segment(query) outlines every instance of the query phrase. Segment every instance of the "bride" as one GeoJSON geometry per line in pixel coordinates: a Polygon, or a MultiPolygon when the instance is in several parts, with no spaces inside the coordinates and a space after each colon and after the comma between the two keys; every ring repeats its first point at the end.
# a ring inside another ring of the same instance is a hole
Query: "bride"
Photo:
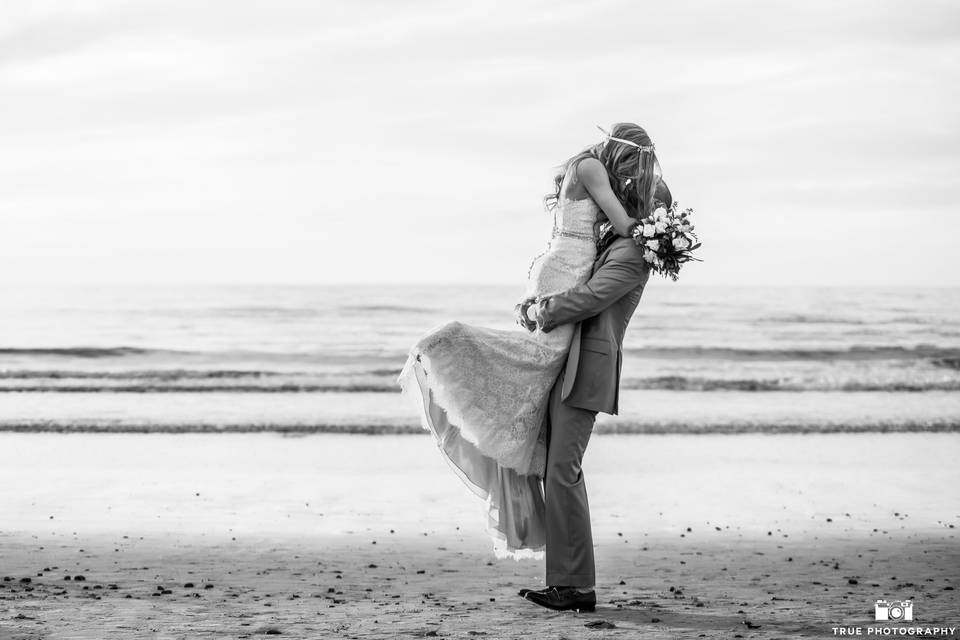
{"type": "MultiPolygon", "coordinates": [[[[398,380],[405,394],[414,400],[424,425],[433,435],[442,454],[465,484],[486,502],[487,524],[497,557],[541,558],[546,538],[542,483],[546,451],[545,421],[549,394],[564,365],[574,332],[574,324],[560,326],[547,333],[540,331],[496,330],[453,321],[425,334],[413,347],[398,380]]],[[[658,186],[665,191],[653,145],[646,131],[636,124],[618,123],[602,141],[565,161],[555,179],[555,191],[544,199],[554,214],[553,235],[546,252],[535,258],[528,276],[526,298],[539,298],[564,291],[588,281],[598,250],[618,235],[629,237],[638,220],[651,213],[658,186]]]]}

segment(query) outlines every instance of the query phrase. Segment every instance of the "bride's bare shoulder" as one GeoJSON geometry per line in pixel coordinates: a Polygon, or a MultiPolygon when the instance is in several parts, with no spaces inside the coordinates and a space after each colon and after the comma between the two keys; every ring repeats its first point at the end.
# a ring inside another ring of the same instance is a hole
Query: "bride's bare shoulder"
{"type": "Polygon", "coordinates": [[[602,181],[605,183],[609,180],[606,167],[598,158],[588,157],[579,162],[576,169],[578,178],[580,182],[591,183],[602,181]]]}
{"type": "Polygon", "coordinates": [[[565,198],[569,200],[582,200],[590,197],[590,193],[584,183],[595,181],[598,170],[606,181],[606,169],[599,159],[591,157],[587,157],[575,162],[565,179],[562,189],[565,198]]]}
{"type": "Polygon", "coordinates": [[[606,176],[606,169],[603,163],[597,158],[589,156],[578,162],[576,168],[579,176],[581,177],[585,175],[595,174],[599,172],[606,176]]]}
{"type": "Polygon", "coordinates": [[[605,187],[609,187],[609,176],[605,166],[598,158],[588,157],[579,162],[577,168],[578,183],[585,189],[587,193],[594,194],[602,192],[605,187]]]}

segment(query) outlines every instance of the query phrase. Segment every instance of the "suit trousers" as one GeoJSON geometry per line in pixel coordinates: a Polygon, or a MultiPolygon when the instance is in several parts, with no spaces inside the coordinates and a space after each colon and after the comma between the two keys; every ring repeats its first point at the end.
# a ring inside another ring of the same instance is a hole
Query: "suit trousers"
{"type": "Polygon", "coordinates": [[[592,432],[597,412],[569,406],[561,401],[564,376],[562,372],[550,393],[546,440],[547,449],[544,482],[544,491],[546,514],[546,547],[545,551],[546,585],[553,586],[593,587],[595,583],[595,568],[591,525],[587,493],[581,466],[582,459],[592,432]]]}

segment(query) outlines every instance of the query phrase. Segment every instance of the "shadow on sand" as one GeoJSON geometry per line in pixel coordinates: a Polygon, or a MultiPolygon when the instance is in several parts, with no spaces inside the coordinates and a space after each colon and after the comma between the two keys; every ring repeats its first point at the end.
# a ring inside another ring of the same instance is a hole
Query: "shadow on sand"
{"type": "Polygon", "coordinates": [[[731,638],[740,633],[745,636],[754,630],[765,634],[780,633],[795,636],[822,636],[825,628],[794,622],[787,622],[770,618],[759,618],[737,614],[721,614],[682,612],[676,612],[659,608],[621,608],[599,605],[594,613],[581,614],[586,624],[592,621],[601,620],[607,621],[619,626],[649,626],[653,629],[675,633],[677,637],[696,637],[696,633],[706,633],[727,632],[731,638]]]}

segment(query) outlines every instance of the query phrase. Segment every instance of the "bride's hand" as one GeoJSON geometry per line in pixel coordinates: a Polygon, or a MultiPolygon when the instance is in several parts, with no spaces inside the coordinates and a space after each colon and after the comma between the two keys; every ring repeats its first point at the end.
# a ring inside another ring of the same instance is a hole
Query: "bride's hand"
{"type": "Polygon", "coordinates": [[[619,236],[626,237],[631,237],[633,230],[638,223],[635,219],[629,216],[610,186],[609,179],[606,169],[601,161],[595,158],[587,158],[577,164],[577,174],[589,194],[598,205],[611,223],[619,236]]]}

